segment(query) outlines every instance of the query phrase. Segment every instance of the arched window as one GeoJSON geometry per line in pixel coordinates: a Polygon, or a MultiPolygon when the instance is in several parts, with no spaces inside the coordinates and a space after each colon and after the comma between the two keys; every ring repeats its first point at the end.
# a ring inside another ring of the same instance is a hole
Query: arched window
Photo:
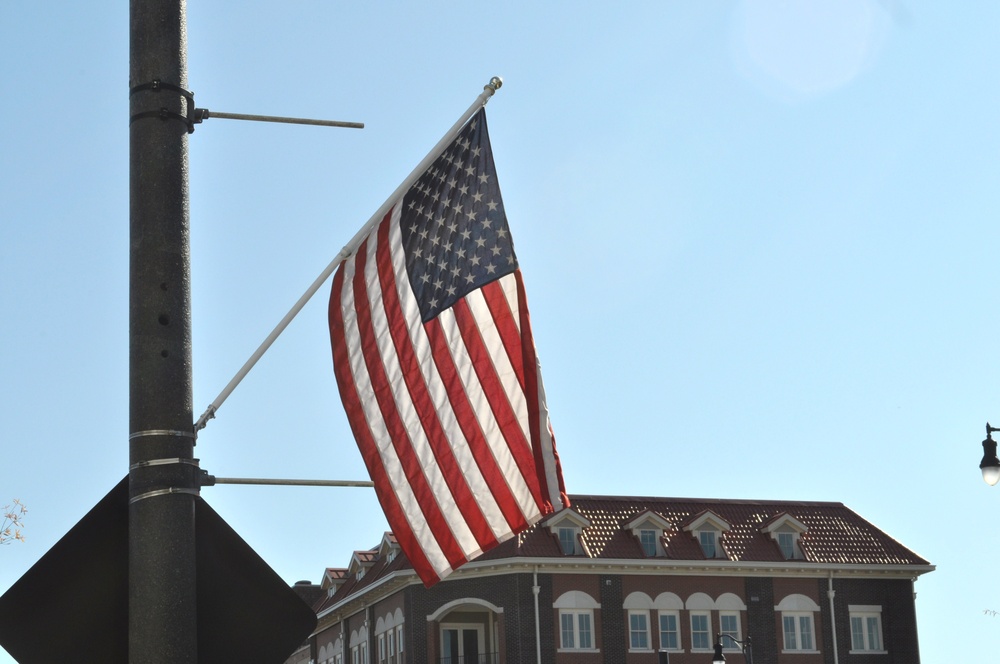
{"type": "Polygon", "coordinates": [[[600,604],[587,593],[575,590],[564,593],[554,602],[553,607],[558,610],[560,641],[560,652],[586,651],[591,652],[597,652],[594,627],[594,610],[600,608],[600,604]]]}
{"type": "Polygon", "coordinates": [[[793,594],[783,598],[779,604],[775,606],[775,611],[781,613],[783,633],[783,652],[817,652],[815,635],[814,618],[814,613],[821,610],[817,603],[805,595],[793,594]]]}

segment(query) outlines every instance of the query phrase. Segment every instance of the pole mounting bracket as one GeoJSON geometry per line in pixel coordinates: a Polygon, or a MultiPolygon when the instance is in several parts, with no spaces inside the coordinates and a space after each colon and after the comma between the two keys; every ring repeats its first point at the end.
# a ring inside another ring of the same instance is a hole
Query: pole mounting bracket
{"type": "Polygon", "coordinates": [[[167,91],[179,93],[186,101],[186,114],[177,113],[164,106],[157,110],[144,111],[133,114],[130,118],[129,125],[137,120],[147,118],[159,118],[164,121],[171,119],[176,119],[185,123],[189,134],[194,132],[194,125],[201,122],[200,109],[195,109],[194,93],[174,84],[164,82],[158,79],[134,86],[130,90],[129,97],[139,92],[147,91],[156,92],[167,91]]]}

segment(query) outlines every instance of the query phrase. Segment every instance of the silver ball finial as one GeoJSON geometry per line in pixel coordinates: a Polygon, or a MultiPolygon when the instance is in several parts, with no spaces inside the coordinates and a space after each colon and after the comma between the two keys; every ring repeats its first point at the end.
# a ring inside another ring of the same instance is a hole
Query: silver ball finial
{"type": "Polygon", "coordinates": [[[501,77],[495,76],[491,78],[489,83],[487,87],[492,89],[494,92],[502,87],[503,81],[501,77]]]}

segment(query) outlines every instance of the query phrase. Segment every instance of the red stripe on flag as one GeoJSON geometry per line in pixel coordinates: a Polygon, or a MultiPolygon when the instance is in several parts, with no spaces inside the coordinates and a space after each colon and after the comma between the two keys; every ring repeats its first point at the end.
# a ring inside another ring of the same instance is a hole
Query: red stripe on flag
{"type": "Polygon", "coordinates": [[[466,557],[450,528],[433,491],[429,485],[395,403],[392,387],[388,380],[377,345],[376,331],[373,326],[365,279],[366,253],[358,252],[355,257],[356,269],[353,283],[355,304],[362,341],[362,349],[373,391],[390,437],[407,480],[421,508],[423,515],[450,565],[454,569],[467,561],[466,557]]]}
{"type": "Polygon", "coordinates": [[[397,292],[389,241],[388,225],[384,225],[378,229],[378,240],[376,248],[376,261],[382,293],[384,310],[400,367],[411,399],[439,468],[456,503],[482,551],[488,550],[498,543],[488,522],[467,483],[439,419],[414,350],[397,292]]]}
{"type": "MultiPolygon", "coordinates": [[[[524,436],[521,424],[511,405],[507,394],[497,373],[488,349],[483,341],[480,331],[466,301],[461,299],[452,307],[463,341],[473,365],[474,369],[509,449],[535,501],[540,507],[546,504],[541,494],[535,465],[531,455],[530,443],[524,436]]],[[[528,413],[534,412],[531,405],[538,401],[529,402],[528,413]]]]}
{"type": "MultiPolygon", "coordinates": [[[[329,315],[333,351],[334,369],[340,393],[349,422],[370,476],[375,484],[377,496],[393,533],[411,564],[428,587],[440,580],[438,574],[424,554],[422,547],[411,529],[382,463],[376,442],[371,435],[351,371],[351,366],[345,341],[345,331],[341,308],[341,296],[344,278],[342,269],[337,271],[333,284],[333,295],[330,300],[329,315]]],[[[365,251],[363,243],[360,251],[365,251]]]]}
{"type": "Polygon", "coordinates": [[[474,408],[470,402],[439,320],[434,319],[424,324],[438,371],[445,386],[458,423],[480,470],[490,488],[491,492],[512,532],[518,532],[530,525],[525,518],[516,498],[511,491],[506,476],[500,467],[484,435],[474,408]]]}
{"type": "Polygon", "coordinates": [[[524,368],[523,355],[521,345],[521,336],[503,288],[499,280],[484,286],[481,290],[483,296],[494,320],[499,334],[509,359],[518,379],[522,392],[525,392],[524,368]]]}
{"type": "MultiPolygon", "coordinates": [[[[520,270],[515,270],[515,274],[519,305],[522,348],[525,360],[526,374],[526,393],[530,404],[529,411],[530,428],[538,480],[545,499],[543,513],[552,512],[555,508],[550,500],[551,490],[544,460],[540,433],[542,425],[548,427],[548,421],[540,423],[540,414],[542,408],[539,399],[539,387],[538,364],[533,339],[524,286],[520,270]]],[[[552,455],[558,484],[558,490],[563,503],[562,507],[568,507],[570,504],[563,485],[561,467],[555,446],[554,437],[550,428],[549,432],[552,442],[550,450],[552,455]]]]}

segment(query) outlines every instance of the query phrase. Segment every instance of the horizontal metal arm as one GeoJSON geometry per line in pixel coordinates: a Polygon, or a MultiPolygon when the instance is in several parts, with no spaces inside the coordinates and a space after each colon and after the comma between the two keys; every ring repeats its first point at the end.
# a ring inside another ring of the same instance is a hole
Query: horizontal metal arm
{"type": "Polygon", "coordinates": [[[336,480],[279,479],[253,478],[227,478],[204,475],[202,479],[202,486],[209,486],[221,484],[263,485],[280,486],[314,486],[337,487],[374,487],[374,482],[370,481],[336,480]]]}
{"type": "Polygon", "coordinates": [[[199,123],[210,118],[241,120],[295,124],[363,129],[365,123],[285,117],[277,116],[244,114],[220,112],[207,109],[196,109],[196,117],[195,122],[199,123]]]}

